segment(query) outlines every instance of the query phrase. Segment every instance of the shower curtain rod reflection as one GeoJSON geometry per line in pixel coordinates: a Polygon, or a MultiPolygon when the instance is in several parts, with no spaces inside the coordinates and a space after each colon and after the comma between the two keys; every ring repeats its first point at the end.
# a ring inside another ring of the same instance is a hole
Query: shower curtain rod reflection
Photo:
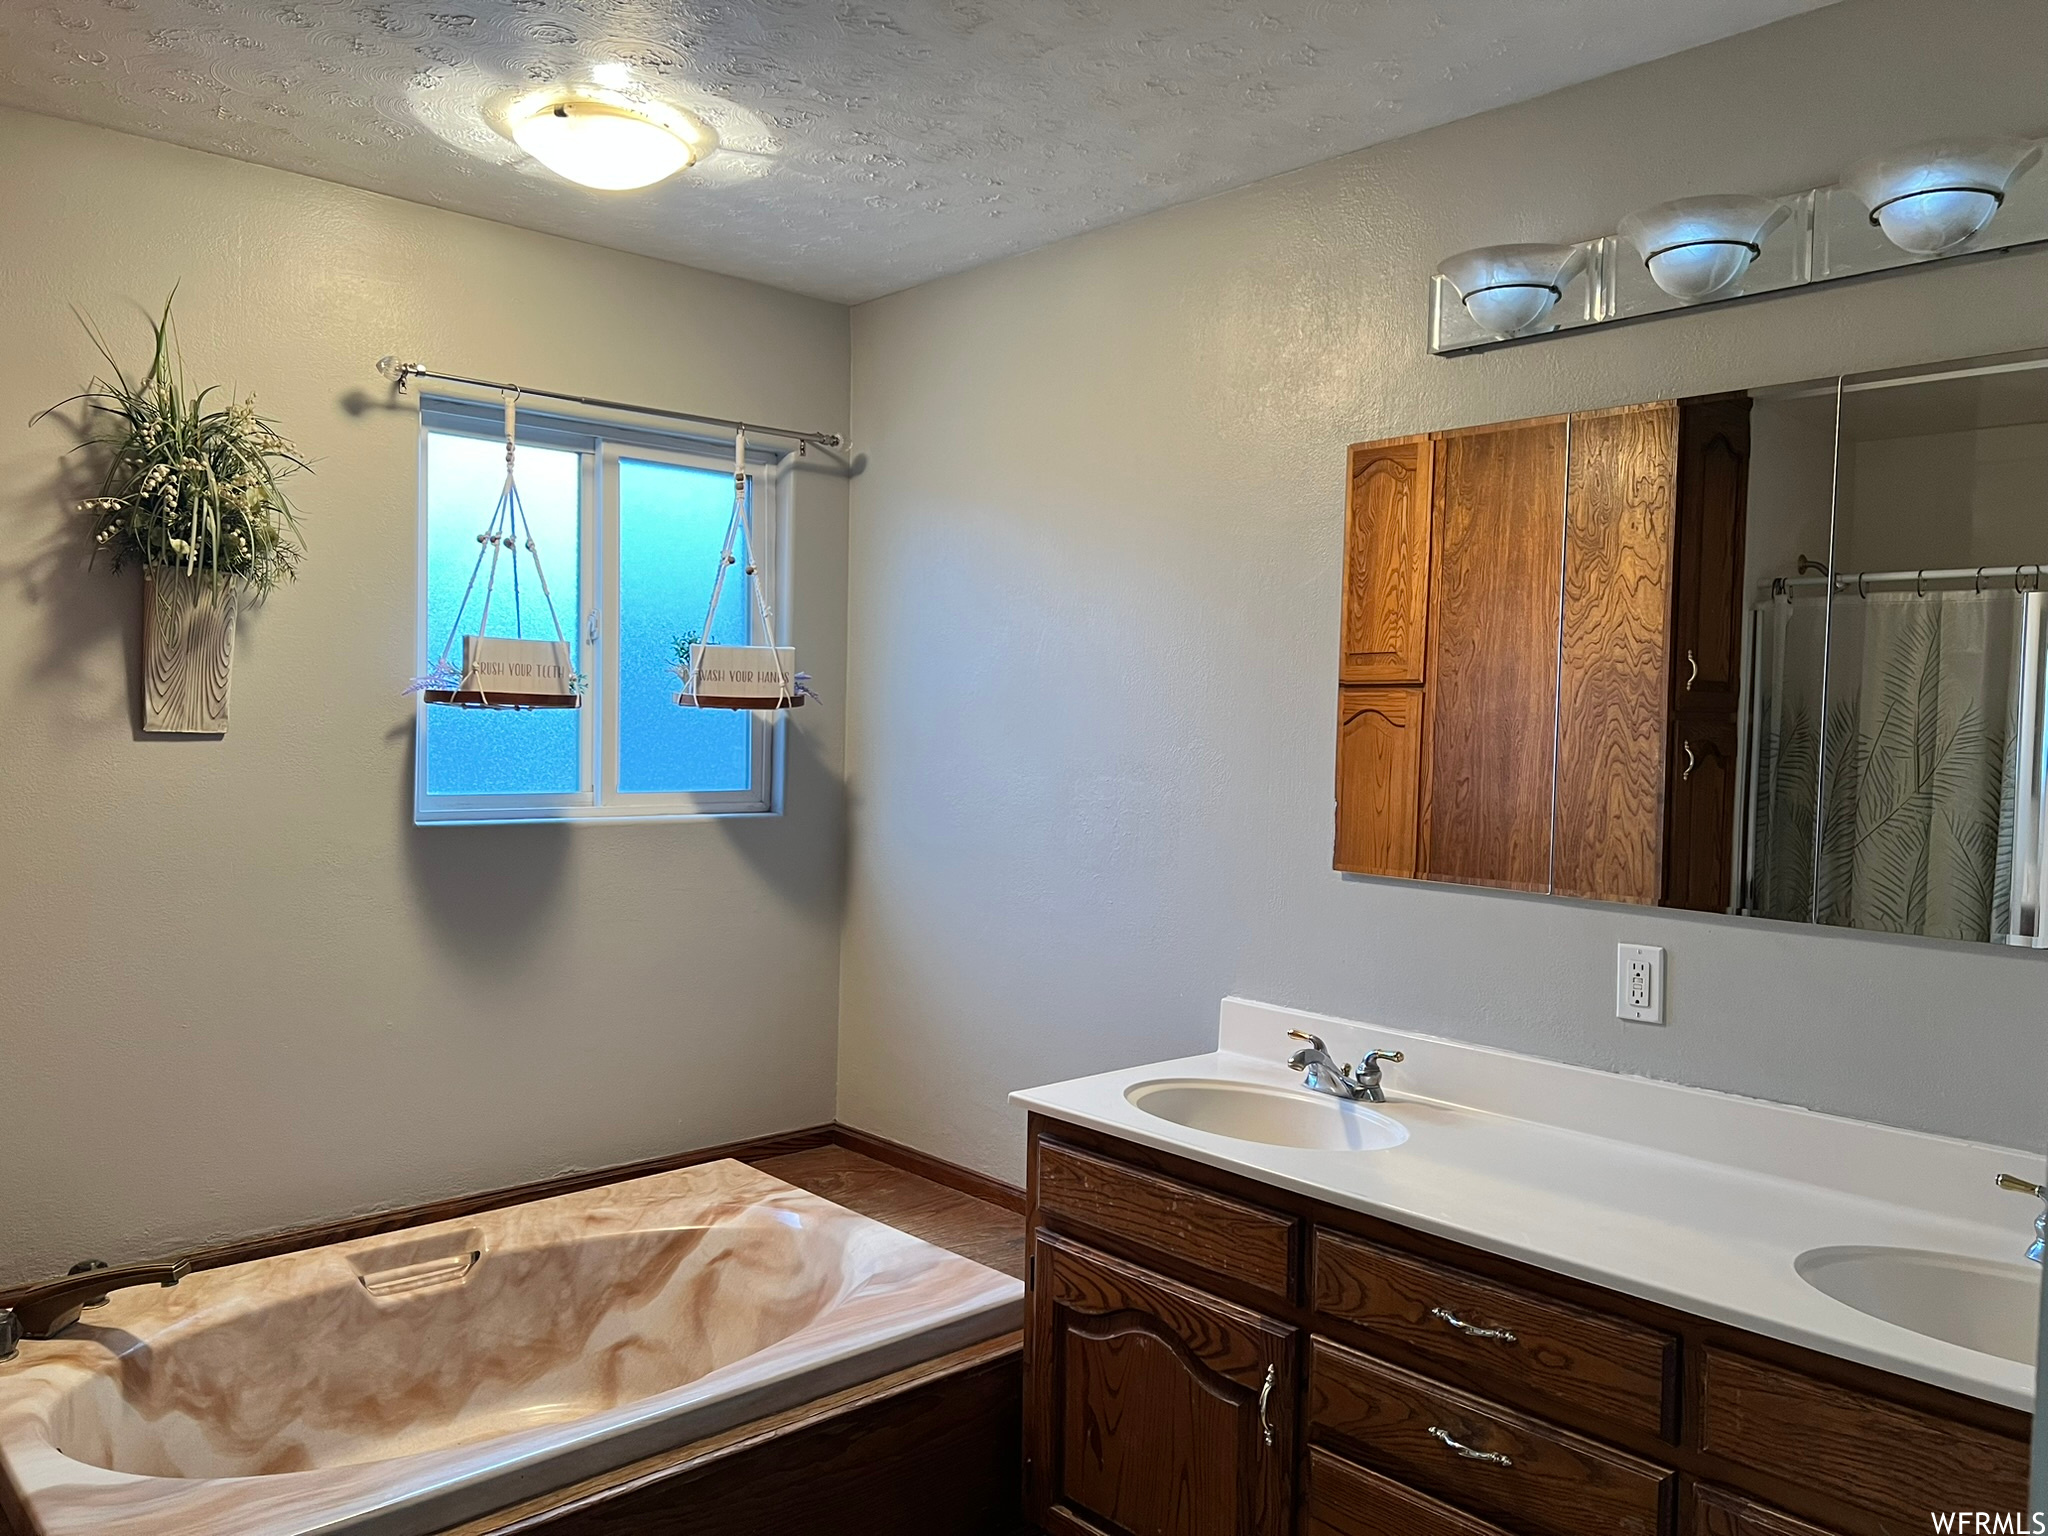
{"type": "Polygon", "coordinates": [[[750,422],[534,388],[507,382],[485,380],[432,370],[419,363],[385,355],[376,365],[378,372],[403,392],[411,379],[428,379],[492,391],[576,404],[598,409],[696,424],[757,437],[779,438],[802,445],[838,450],[846,446],[842,434],[783,428],[750,422]]]}
{"type": "MultiPolygon", "coordinates": [[[[1833,578],[1835,592],[1867,595],[1872,586],[1910,585],[1921,591],[1937,587],[1971,586],[1978,591],[1992,590],[2010,582],[2015,592],[2031,592],[2043,590],[2044,564],[2026,564],[1970,568],[1907,570],[1883,572],[1837,573],[1833,578]]],[[[1825,587],[1830,579],[1824,574],[1774,578],[1771,584],[1773,594],[1782,595],[1795,589],[1807,590],[1825,587]]]]}

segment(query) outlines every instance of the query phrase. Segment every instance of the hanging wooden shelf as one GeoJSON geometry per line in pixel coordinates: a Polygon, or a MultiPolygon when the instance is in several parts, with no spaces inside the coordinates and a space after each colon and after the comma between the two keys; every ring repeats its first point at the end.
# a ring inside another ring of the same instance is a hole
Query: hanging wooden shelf
{"type": "Polygon", "coordinates": [[[565,642],[470,635],[463,637],[463,665],[456,687],[421,690],[426,703],[497,709],[577,708],[582,700],[565,642]]]}
{"type": "Polygon", "coordinates": [[[744,710],[769,710],[800,707],[807,696],[797,678],[794,647],[698,645],[691,648],[684,689],[676,697],[679,706],[744,710]]]}

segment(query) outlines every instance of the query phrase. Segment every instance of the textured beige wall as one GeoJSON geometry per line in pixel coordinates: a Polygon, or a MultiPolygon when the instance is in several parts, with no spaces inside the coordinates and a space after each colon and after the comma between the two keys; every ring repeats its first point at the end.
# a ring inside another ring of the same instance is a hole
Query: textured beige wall
{"type": "Polygon", "coordinates": [[[853,845],[842,981],[840,1112],[851,1123],[1012,1178],[1021,1171],[1021,1118],[1003,1102],[1010,1088],[1209,1048],[1219,996],[1230,992],[1953,1134],[2041,1145],[2048,957],[1338,877],[1329,868],[1343,445],[1384,435],[2048,343],[2048,253],[1962,264],[1447,361],[1424,354],[1424,282],[1441,256],[1481,243],[1595,234],[1634,208],[1679,195],[1824,183],[1861,153],[1948,131],[2048,129],[2048,34],[2039,0],[1849,0],[1806,17],[864,305],[854,311],[854,426],[872,468],[854,487],[849,724],[853,845]],[[1611,1018],[1615,942],[1664,944],[1670,952],[1668,1028],[1625,1025],[1611,1018]]]}
{"type": "Polygon", "coordinates": [[[51,119],[0,111],[0,783],[0,1282],[259,1230],[830,1119],[843,829],[838,702],[844,698],[845,481],[802,475],[795,512],[795,638],[826,699],[794,728],[787,816],[756,821],[597,827],[413,828],[410,796],[417,418],[387,407],[372,362],[390,350],[483,376],[829,428],[847,413],[848,317],[838,306],[51,119]],[[252,390],[319,465],[300,487],[310,553],[304,577],[242,626],[225,740],[140,739],[135,735],[136,577],[88,573],[58,485],[66,434],[30,414],[82,386],[95,362],[70,306],[96,317],[130,358],[174,281],[192,375],[252,390]]]}

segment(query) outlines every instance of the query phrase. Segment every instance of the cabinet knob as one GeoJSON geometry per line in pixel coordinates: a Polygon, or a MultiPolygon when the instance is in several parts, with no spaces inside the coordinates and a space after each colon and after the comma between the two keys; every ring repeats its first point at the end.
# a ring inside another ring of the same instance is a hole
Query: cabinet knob
{"type": "Polygon", "coordinates": [[[1276,1381],[1276,1365],[1268,1364],[1258,1399],[1258,1417],[1264,1445],[1270,1449],[1275,1445],[1274,1431],[1269,1416],[1269,1405],[1276,1381]]]}
{"type": "Polygon", "coordinates": [[[1685,758],[1685,765],[1681,775],[1681,783],[1689,780],[1696,766],[1696,758],[1692,745],[1688,740],[1681,743],[1685,758]]]}
{"type": "Polygon", "coordinates": [[[1689,671],[1684,685],[1685,691],[1691,691],[1699,676],[1699,668],[1695,653],[1692,649],[1688,648],[1686,655],[1689,671]]]}

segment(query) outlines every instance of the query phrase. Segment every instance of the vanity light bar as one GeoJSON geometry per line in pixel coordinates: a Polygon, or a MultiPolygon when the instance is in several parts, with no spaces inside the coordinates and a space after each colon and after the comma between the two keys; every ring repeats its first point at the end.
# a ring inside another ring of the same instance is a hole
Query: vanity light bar
{"type": "Polygon", "coordinates": [[[1473,352],[1593,327],[1909,268],[1961,256],[1999,254],[2048,242],[2048,173],[2027,174],[2048,147],[2048,140],[1987,138],[1944,141],[1873,158],[1852,169],[1843,182],[1777,198],[1746,196],[1702,197],[1661,204],[1621,220],[1619,231],[1569,246],[1490,246],[1448,257],[1431,280],[1429,350],[1437,356],[1473,352]],[[1573,266],[1548,258],[1566,273],[1539,308],[1506,313],[1491,290],[1475,290],[1469,274],[1495,269],[1510,252],[1573,252],[1573,266]],[[1505,327],[1525,313],[1520,329],[1505,327]]]}

